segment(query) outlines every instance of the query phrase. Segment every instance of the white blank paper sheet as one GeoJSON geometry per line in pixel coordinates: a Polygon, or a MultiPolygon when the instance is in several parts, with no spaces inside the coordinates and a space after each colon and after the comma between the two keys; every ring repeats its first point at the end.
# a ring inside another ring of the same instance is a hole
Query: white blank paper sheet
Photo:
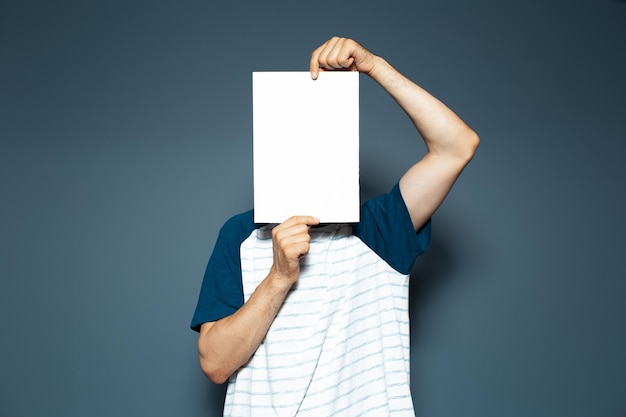
{"type": "Polygon", "coordinates": [[[294,215],[314,215],[324,223],[358,222],[359,218],[359,73],[345,71],[321,72],[317,80],[313,81],[308,72],[253,72],[253,151],[254,173],[254,222],[259,223],[280,223],[294,215]]]}

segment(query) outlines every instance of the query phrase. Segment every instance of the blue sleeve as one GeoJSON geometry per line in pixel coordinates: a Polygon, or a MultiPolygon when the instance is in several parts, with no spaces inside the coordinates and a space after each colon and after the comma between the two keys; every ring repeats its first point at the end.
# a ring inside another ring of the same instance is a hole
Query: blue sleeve
{"type": "Polygon", "coordinates": [[[408,210],[400,192],[398,182],[389,193],[381,195],[364,203],[361,208],[361,221],[353,227],[353,233],[398,272],[405,274],[409,274],[416,258],[427,250],[430,244],[432,225],[430,220],[417,232],[415,232],[408,210]]]}
{"type": "Polygon", "coordinates": [[[215,321],[232,314],[243,305],[243,291],[241,275],[240,245],[251,233],[256,227],[253,222],[252,210],[233,217],[221,227],[214,249],[207,266],[202,284],[198,301],[191,323],[191,329],[199,331],[201,324],[206,322],[215,321]]]}

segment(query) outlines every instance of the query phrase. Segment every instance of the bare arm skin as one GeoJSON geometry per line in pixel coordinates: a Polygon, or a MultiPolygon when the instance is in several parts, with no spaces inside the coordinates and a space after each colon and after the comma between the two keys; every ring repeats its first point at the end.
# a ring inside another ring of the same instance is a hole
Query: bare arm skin
{"type": "Polygon", "coordinates": [[[470,162],[479,144],[479,136],[444,104],[400,73],[382,58],[373,54],[352,39],[334,37],[312,52],[310,64],[311,78],[317,79],[319,71],[345,69],[362,72],[368,75],[386,90],[407,114],[426,144],[427,153],[403,175],[400,181],[400,190],[409,211],[415,229],[419,230],[432,215],[441,204],[465,166],[470,162]]]}
{"type": "Polygon", "coordinates": [[[218,321],[205,323],[201,326],[198,344],[200,363],[204,372],[213,382],[223,383],[238,369],[248,361],[266,335],[288,292],[299,276],[299,258],[309,252],[310,244],[309,228],[313,225],[319,224],[319,219],[311,216],[294,216],[274,228],[272,232],[273,246],[273,264],[268,275],[256,289],[247,302],[235,313],[218,321]]]}

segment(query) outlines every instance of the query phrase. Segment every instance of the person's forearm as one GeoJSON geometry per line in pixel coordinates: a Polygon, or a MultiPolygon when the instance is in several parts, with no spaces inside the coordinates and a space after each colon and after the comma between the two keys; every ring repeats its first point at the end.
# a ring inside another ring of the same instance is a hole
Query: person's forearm
{"type": "Polygon", "coordinates": [[[381,57],[376,56],[369,75],[383,87],[408,115],[424,140],[429,152],[434,154],[467,160],[471,158],[477,145],[477,136],[457,115],[439,100],[400,73],[381,57]]]}
{"type": "Polygon", "coordinates": [[[273,264],[267,276],[258,286],[241,308],[231,315],[215,322],[202,324],[198,341],[198,347],[201,366],[206,375],[214,382],[223,383],[237,370],[249,360],[265,337],[293,284],[298,280],[301,257],[308,253],[310,246],[309,228],[313,225],[319,224],[319,219],[311,216],[293,216],[272,229],[273,264]]]}
{"type": "Polygon", "coordinates": [[[283,280],[277,278],[273,269],[268,276],[257,288],[246,303],[234,314],[212,323],[205,323],[202,327],[198,341],[198,347],[201,366],[205,374],[214,382],[223,383],[238,369],[247,362],[254,353],[265,336],[270,326],[281,306],[291,286],[283,280]]]}

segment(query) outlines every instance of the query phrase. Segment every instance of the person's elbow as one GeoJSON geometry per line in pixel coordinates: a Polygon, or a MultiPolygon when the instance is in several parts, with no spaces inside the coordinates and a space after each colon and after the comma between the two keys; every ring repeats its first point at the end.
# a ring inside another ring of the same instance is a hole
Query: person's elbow
{"type": "Polygon", "coordinates": [[[434,152],[445,157],[454,166],[461,170],[467,166],[474,157],[480,143],[480,139],[477,133],[469,127],[465,127],[462,131],[456,133],[453,140],[441,151],[438,150],[434,152]]]}
{"type": "Polygon", "coordinates": [[[203,372],[213,383],[220,384],[226,382],[234,371],[227,366],[227,362],[228,357],[224,357],[219,345],[215,345],[215,335],[211,330],[216,322],[208,322],[201,325],[197,346],[200,365],[203,372]]]}
{"type": "Polygon", "coordinates": [[[218,384],[222,384],[226,382],[230,377],[232,373],[226,369],[214,360],[212,360],[201,353],[200,353],[199,357],[200,361],[200,365],[203,372],[213,383],[218,384]]]}
{"type": "Polygon", "coordinates": [[[478,134],[471,128],[467,127],[465,131],[462,134],[462,140],[459,141],[457,152],[459,157],[464,165],[468,164],[473,158],[477,150],[480,143],[480,138],[478,134]]]}

